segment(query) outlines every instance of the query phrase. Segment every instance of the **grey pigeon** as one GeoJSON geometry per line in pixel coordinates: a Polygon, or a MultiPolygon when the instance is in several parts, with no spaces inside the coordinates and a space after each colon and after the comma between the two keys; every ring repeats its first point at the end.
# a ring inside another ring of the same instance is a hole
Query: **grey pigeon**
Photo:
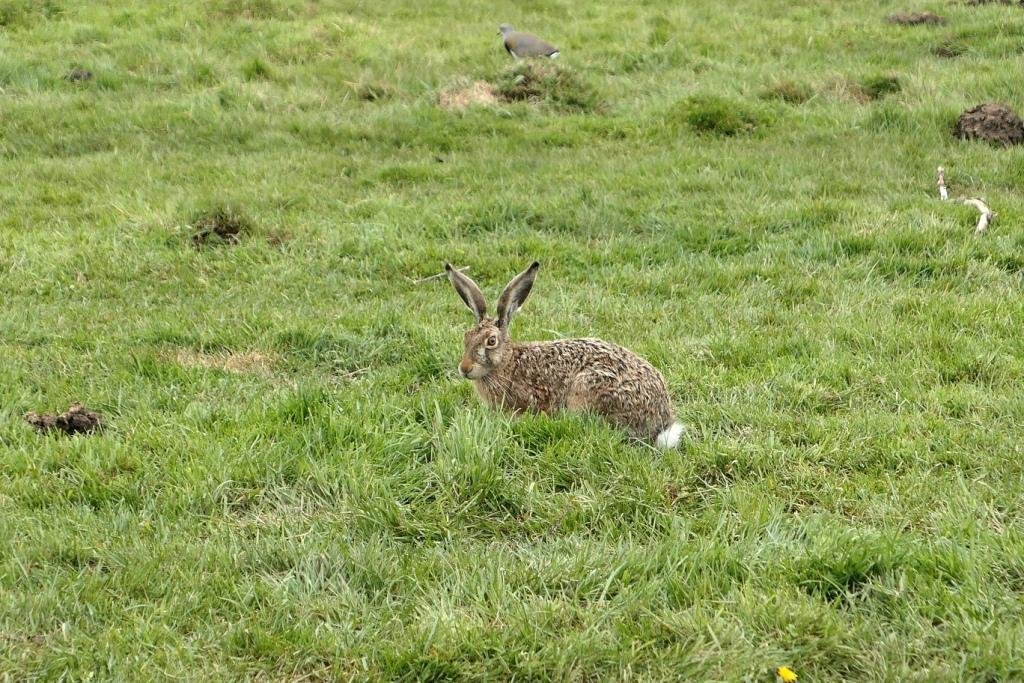
{"type": "Polygon", "coordinates": [[[516,58],[543,57],[556,58],[559,54],[559,50],[547,42],[535,35],[528,33],[515,31],[511,25],[503,24],[499,26],[500,35],[504,37],[504,45],[509,54],[516,58]]]}

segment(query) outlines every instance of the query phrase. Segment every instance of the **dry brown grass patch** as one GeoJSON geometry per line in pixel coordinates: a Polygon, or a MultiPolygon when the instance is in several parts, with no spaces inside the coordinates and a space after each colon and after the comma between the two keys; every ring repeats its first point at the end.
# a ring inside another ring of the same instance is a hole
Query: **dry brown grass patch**
{"type": "Polygon", "coordinates": [[[257,373],[264,374],[271,371],[277,359],[272,355],[257,351],[208,353],[187,349],[179,349],[174,358],[182,367],[215,369],[240,374],[257,373]]]}
{"type": "Polygon", "coordinates": [[[462,83],[441,92],[439,99],[439,104],[443,109],[462,110],[472,106],[487,106],[495,104],[498,100],[494,87],[489,82],[478,80],[471,83],[462,83]]]}

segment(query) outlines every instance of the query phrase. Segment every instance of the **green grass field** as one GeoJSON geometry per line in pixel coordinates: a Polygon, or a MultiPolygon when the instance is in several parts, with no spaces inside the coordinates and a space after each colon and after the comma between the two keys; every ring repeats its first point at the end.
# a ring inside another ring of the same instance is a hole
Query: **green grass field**
{"type": "Polygon", "coordinates": [[[1024,678],[1024,326],[1023,152],[952,139],[959,112],[989,99],[1023,109],[1024,9],[996,4],[659,0],[649,2],[196,0],[175,3],[6,0],[0,4],[0,354],[0,680],[309,680],[773,680],[781,664],[808,680],[1007,680],[1024,678]],[[446,281],[413,282],[441,271],[444,260],[468,267],[489,297],[535,257],[544,267],[512,333],[521,340],[597,335],[637,350],[664,372],[689,437],[679,450],[660,455],[590,417],[507,419],[484,408],[455,370],[470,315],[446,281]],[[540,34],[561,48],[560,70],[539,99],[448,109],[440,101],[476,81],[515,85],[496,27],[503,21],[540,34]],[[109,428],[94,436],[39,435],[21,419],[27,411],[62,411],[76,399],[104,413],[109,428]],[[227,206],[251,223],[237,244],[192,244],[196,216],[227,206]],[[938,199],[933,176],[943,164],[953,196],[984,196],[999,216],[985,236],[974,237],[975,209],[938,199]],[[893,11],[924,9],[947,15],[945,26],[899,27],[883,21],[893,11]],[[92,72],[90,80],[66,80],[73,67],[92,72]]]}

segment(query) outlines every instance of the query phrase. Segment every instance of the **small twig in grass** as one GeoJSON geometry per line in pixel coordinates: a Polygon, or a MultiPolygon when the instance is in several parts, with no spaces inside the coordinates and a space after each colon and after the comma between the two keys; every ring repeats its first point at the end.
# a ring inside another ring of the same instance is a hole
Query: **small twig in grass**
{"type": "Polygon", "coordinates": [[[975,233],[979,235],[985,232],[991,221],[998,215],[992,211],[982,199],[976,198],[967,198],[962,200],[965,205],[974,206],[980,213],[975,233]]]}
{"type": "Polygon", "coordinates": [[[366,367],[362,368],[357,368],[350,370],[340,370],[329,378],[329,382],[339,385],[356,380],[370,372],[370,368],[366,367]]]}
{"type": "MultiPolygon", "coordinates": [[[[423,284],[427,282],[446,277],[448,272],[443,272],[438,274],[418,279],[409,278],[413,285],[418,285],[423,284]]],[[[465,272],[470,270],[469,266],[463,267],[453,269],[458,272],[465,272]]]]}
{"type": "MultiPolygon", "coordinates": [[[[966,205],[975,207],[980,213],[975,233],[977,235],[983,234],[994,219],[998,215],[990,209],[983,199],[958,197],[957,199],[966,205]]],[[[937,169],[937,184],[941,200],[947,200],[949,197],[945,181],[944,168],[940,165],[937,169]]]]}

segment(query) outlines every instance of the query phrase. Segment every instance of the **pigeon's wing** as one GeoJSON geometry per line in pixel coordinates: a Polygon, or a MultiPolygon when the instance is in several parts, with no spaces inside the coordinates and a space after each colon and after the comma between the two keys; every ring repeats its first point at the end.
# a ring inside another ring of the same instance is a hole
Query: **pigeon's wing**
{"type": "Polygon", "coordinates": [[[558,53],[558,49],[542,39],[532,34],[520,32],[512,32],[505,40],[505,45],[507,50],[516,57],[551,56],[558,53]]]}

